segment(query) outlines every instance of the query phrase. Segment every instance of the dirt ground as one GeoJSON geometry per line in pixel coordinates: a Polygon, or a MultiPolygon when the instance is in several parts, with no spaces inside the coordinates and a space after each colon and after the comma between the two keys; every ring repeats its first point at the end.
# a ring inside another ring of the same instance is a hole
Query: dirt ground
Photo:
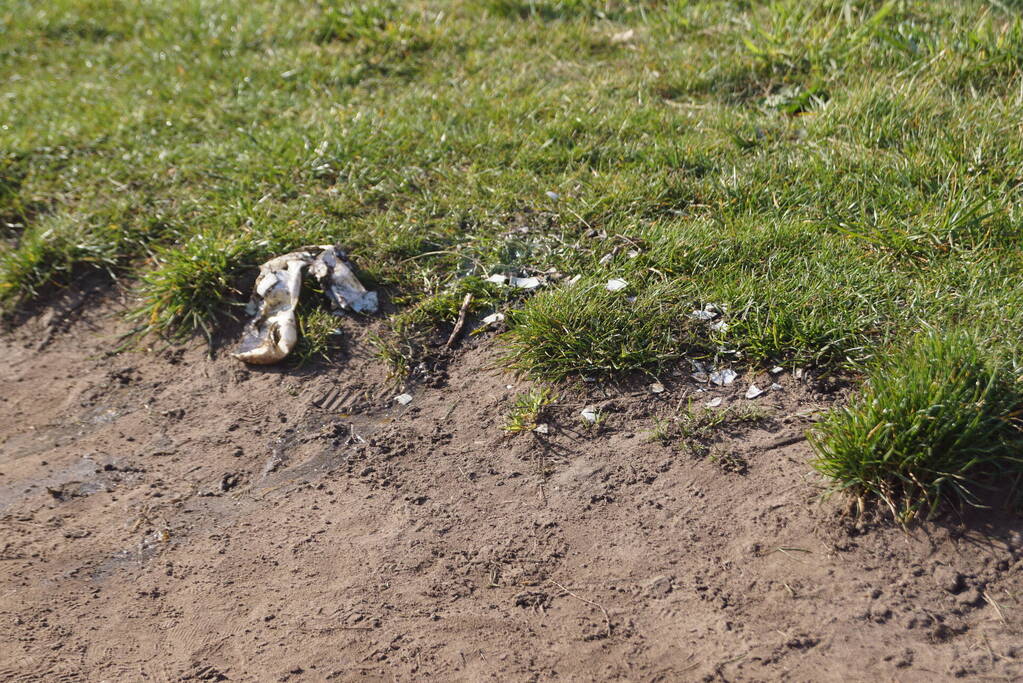
{"type": "Polygon", "coordinates": [[[594,384],[564,392],[550,413],[548,435],[502,431],[511,400],[529,384],[499,369],[499,342],[487,334],[471,337],[401,405],[365,338],[365,323],[344,320],[347,356],[334,367],[251,369],[202,345],[110,353],[124,327],[117,302],[97,292],[68,300],[4,334],[0,405],[0,680],[20,681],[503,680],[1007,680],[1023,676],[1020,607],[1023,583],[1021,518],[997,511],[902,529],[880,520],[856,520],[843,498],[821,499],[821,482],[806,464],[811,452],[800,435],[842,393],[784,372],[775,379],[783,386],[753,401],[768,417],[712,432],[709,453],[651,439],[658,421],[690,401],[745,405],[746,375],[730,388],[704,391],[684,373],[662,377],[664,393],[594,384]],[[578,413],[588,403],[603,415],[597,427],[585,427],[578,413]]]}

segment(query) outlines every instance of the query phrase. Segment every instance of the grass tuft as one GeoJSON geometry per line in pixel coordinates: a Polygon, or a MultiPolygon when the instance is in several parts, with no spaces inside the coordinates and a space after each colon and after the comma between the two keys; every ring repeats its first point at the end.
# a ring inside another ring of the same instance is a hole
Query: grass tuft
{"type": "Polygon", "coordinates": [[[529,391],[516,397],[503,428],[506,432],[515,433],[526,431],[531,431],[536,428],[545,408],[556,401],[558,397],[546,388],[534,387],[529,391]]]}
{"type": "Polygon", "coordinates": [[[509,344],[509,358],[513,366],[534,376],[559,381],[573,374],[596,375],[652,370],[680,357],[693,346],[695,337],[691,332],[686,309],[677,284],[666,283],[644,288],[633,297],[627,289],[614,292],[607,291],[604,281],[585,280],[536,295],[525,307],[511,315],[512,332],[509,344]]]}
{"type": "Polygon", "coordinates": [[[105,230],[93,228],[80,219],[66,214],[52,216],[33,224],[20,235],[16,247],[0,252],[0,309],[9,310],[38,295],[43,286],[65,284],[74,272],[92,268],[112,269],[118,261],[120,242],[118,236],[110,237],[105,230]]]}
{"type": "Polygon", "coordinates": [[[996,481],[996,477],[1023,475],[1023,457],[1019,456],[1023,438],[1019,416],[1023,408],[1023,393],[1018,374],[1007,362],[991,358],[973,336],[959,332],[944,334],[930,332],[919,335],[905,351],[877,364],[862,392],[845,407],[832,411],[811,434],[811,443],[817,453],[816,468],[834,481],[834,486],[862,498],[873,496],[883,501],[897,518],[905,523],[924,510],[932,515],[944,500],[979,505],[978,491],[996,481]]]}
{"type": "Polygon", "coordinates": [[[155,254],[159,266],[143,275],[139,286],[140,304],[128,317],[141,323],[143,332],[163,335],[175,339],[185,338],[196,331],[202,331],[208,338],[212,337],[214,320],[225,311],[225,299],[239,298],[241,294],[232,283],[250,247],[248,242],[238,237],[221,233],[198,233],[179,248],[164,248],[155,254]]]}

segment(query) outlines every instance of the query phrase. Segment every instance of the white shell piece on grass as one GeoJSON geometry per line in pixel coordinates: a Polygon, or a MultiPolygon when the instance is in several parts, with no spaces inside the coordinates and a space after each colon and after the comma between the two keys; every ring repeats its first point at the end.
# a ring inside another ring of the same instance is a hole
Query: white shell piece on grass
{"type": "Polygon", "coordinates": [[[546,191],[546,196],[552,200],[556,201],[560,199],[560,194],[556,192],[552,191],[546,191]]]}
{"type": "Polygon", "coordinates": [[[598,264],[601,265],[605,265],[613,259],[614,255],[613,253],[607,253],[599,259],[598,264]]]}
{"type": "Polygon", "coordinates": [[[362,313],[374,313],[378,307],[377,293],[366,290],[355,276],[344,252],[335,245],[307,246],[299,250],[273,258],[261,265],[248,310],[252,310],[254,316],[245,327],[239,350],[231,355],[243,362],[264,365],[272,364],[284,359],[290,353],[298,339],[295,311],[300,295],[303,270],[314,277],[322,286],[335,311],[352,310],[362,313]]]}
{"type": "Polygon", "coordinates": [[[611,44],[617,44],[626,43],[632,40],[635,35],[635,30],[630,28],[624,31],[611,35],[611,44]]]}
{"type": "Polygon", "coordinates": [[[549,433],[549,426],[545,423],[540,423],[535,426],[533,430],[536,433],[545,435],[549,433]]]}
{"type": "Polygon", "coordinates": [[[608,281],[606,285],[606,289],[612,292],[619,291],[628,287],[628,283],[622,279],[615,278],[608,281]]]}
{"type": "Polygon", "coordinates": [[[698,382],[702,383],[706,383],[710,381],[710,376],[705,372],[696,372],[691,375],[692,379],[698,382]]]}
{"type": "Polygon", "coordinates": [[[726,333],[729,327],[728,323],[724,320],[720,320],[715,322],[711,323],[710,328],[711,329],[722,334],[726,333]]]}
{"type": "Polygon", "coordinates": [[[587,422],[591,424],[595,423],[597,419],[597,412],[595,408],[591,406],[586,406],[580,413],[581,417],[587,422]]]}
{"type": "Polygon", "coordinates": [[[402,405],[407,405],[412,402],[413,398],[410,394],[404,393],[395,397],[395,401],[402,405]]]}
{"type": "Polygon", "coordinates": [[[651,392],[657,394],[663,393],[665,391],[665,387],[660,382],[656,382],[652,384],[651,383],[650,388],[651,392]]]}
{"type": "Polygon", "coordinates": [[[765,390],[761,389],[754,384],[751,384],[748,388],[745,394],[745,398],[750,400],[755,399],[765,393],[765,390]]]}
{"type": "Polygon", "coordinates": [[[524,278],[514,277],[510,277],[508,283],[508,284],[514,287],[522,289],[536,289],[541,285],[542,281],[536,277],[528,277],[524,278]]]}
{"type": "Polygon", "coordinates": [[[714,312],[706,310],[695,310],[690,313],[690,317],[694,319],[701,320],[712,320],[716,315],[714,312]]]}
{"type": "Polygon", "coordinates": [[[707,408],[715,408],[721,405],[723,400],[721,397],[717,397],[705,403],[707,408]]]}
{"type": "Polygon", "coordinates": [[[724,368],[715,371],[710,374],[710,381],[714,384],[720,386],[731,386],[739,374],[730,368],[724,368]]]}
{"type": "Polygon", "coordinates": [[[566,286],[573,286],[579,282],[582,278],[582,274],[577,274],[569,278],[565,281],[566,286]]]}
{"type": "Polygon", "coordinates": [[[781,366],[774,366],[770,371],[770,373],[776,375],[782,373],[785,369],[781,366]]]}
{"type": "Polygon", "coordinates": [[[481,322],[486,325],[490,325],[502,322],[505,320],[504,314],[499,312],[495,312],[483,318],[481,322]]]}
{"type": "Polygon", "coordinates": [[[506,284],[508,280],[507,276],[500,274],[493,274],[487,278],[487,281],[492,283],[501,285],[506,284]]]}

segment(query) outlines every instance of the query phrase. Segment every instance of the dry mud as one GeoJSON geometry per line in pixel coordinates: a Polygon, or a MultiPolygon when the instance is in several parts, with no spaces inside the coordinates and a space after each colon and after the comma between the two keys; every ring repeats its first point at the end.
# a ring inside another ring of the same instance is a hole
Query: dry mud
{"type": "Polygon", "coordinates": [[[500,369],[499,342],[485,334],[471,337],[400,406],[361,324],[346,320],[347,354],[336,366],[253,369],[201,345],[111,354],[122,331],[115,300],[52,309],[5,333],[0,418],[0,679],[21,681],[490,680],[1009,680],[1023,675],[1020,627],[1023,544],[1020,518],[998,510],[966,519],[954,515],[904,531],[888,523],[853,518],[842,498],[821,499],[821,482],[808,466],[809,449],[801,436],[815,416],[842,395],[784,373],[777,380],[785,387],[755,400],[767,415],[757,422],[718,427],[696,451],[651,438],[657,423],[689,401],[743,405],[748,375],[731,388],[704,392],[683,374],[662,377],[666,392],[596,385],[566,390],[550,412],[548,435],[502,431],[512,399],[530,385],[500,369]],[[578,417],[585,404],[598,406],[603,419],[590,429],[578,417]]]}

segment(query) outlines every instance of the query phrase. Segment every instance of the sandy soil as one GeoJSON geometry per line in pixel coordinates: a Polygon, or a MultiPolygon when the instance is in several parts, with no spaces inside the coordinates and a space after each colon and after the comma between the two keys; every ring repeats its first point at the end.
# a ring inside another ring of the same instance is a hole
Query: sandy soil
{"type": "Polygon", "coordinates": [[[997,512],[965,519],[955,516],[905,532],[882,521],[856,520],[843,499],[822,500],[802,432],[841,393],[782,374],[783,389],[755,400],[771,415],[758,423],[715,431],[710,456],[698,457],[650,438],[656,420],[690,399],[740,405],[750,378],[704,394],[684,375],[662,377],[666,392],[596,386],[564,393],[549,417],[549,435],[507,434],[500,429],[512,398],[529,384],[499,370],[499,345],[488,335],[475,335],[412,392],[415,400],[403,408],[365,340],[364,325],[347,320],[348,356],[335,367],[248,369],[221,353],[210,357],[202,345],[111,354],[121,330],[116,303],[95,292],[46,311],[5,335],[0,404],[0,680],[198,680],[202,681],[437,680],[859,680],[1012,679],[1023,676],[1020,618],[1023,554],[1021,518],[997,512]],[[604,418],[596,428],[584,428],[578,413],[585,404],[598,405],[604,418]]]}

